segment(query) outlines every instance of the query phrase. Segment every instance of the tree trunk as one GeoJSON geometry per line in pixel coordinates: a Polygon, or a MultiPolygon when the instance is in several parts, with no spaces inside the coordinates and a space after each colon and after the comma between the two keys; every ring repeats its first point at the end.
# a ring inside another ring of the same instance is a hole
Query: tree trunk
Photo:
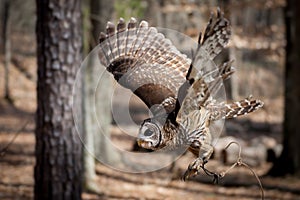
{"type": "Polygon", "coordinates": [[[10,95],[9,84],[9,72],[11,57],[11,53],[10,34],[10,25],[9,21],[10,7],[10,1],[8,0],[4,0],[3,5],[0,7],[2,8],[1,12],[2,16],[1,15],[2,21],[2,41],[3,47],[2,51],[4,56],[4,70],[5,68],[4,77],[4,97],[8,102],[12,103],[12,99],[10,95]]]}
{"type": "Polygon", "coordinates": [[[4,0],[3,3],[0,3],[0,31],[1,29],[0,34],[0,53],[3,54],[4,48],[4,36],[3,32],[4,28],[3,23],[4,25],[4,13],[5,11],[4,0]]]}
{"type": "MultiPolygon", "coordinates": [[[[79,126],[79,133],[76,132],[72,112],[72,103],[73,99],[72,92],[76,74],[81,62],[82,35],[81,34],[81,0],[60,1],[50,0],[37,0],[37,26],[36,30],[37,36],[38,80],[37,87],[37,98],[38,102],[36,117],[36,162],[34,175],[35,181],[34,193],[37,200],[44,199],[73,199],[71,200],[81,199],[82,169],[82,144],[78,134],[82,133],[79,126]]],[[[75,108],[80,110],[81,105],[77,105],[75,108]]]]}
{"type": "MultiPolygon", "coordinates": [[[[230,94],[228,95],[229,99],[239,99],[239,89],[238,78],[236,74],[232,76],[229,81],[230,81],[230,94]]],[[[236,45],[234,44],[229,50],[229,54],[230,60],[234,60],[234,65],[240,67],[241,65],[241,57],[238,53],[236,45]]],[[[236,27],[237,23],[237,18],[236,11],[234,10],[230,10],[230,16],[231,30],[233,36],[234,34],[234,27],[236,27]]]]}
{"type": "Polygon", "coordinates": [[[91,0],[90,3],[91,14],[90,17],[92,27],[91,34],[92,34],[91,43],[92,48],[93,48],[98,44],[98,40],[100,32],[103,31],[104,31],[107,21],[112,20],[111,18],[113,15],[114,7],[114,1],[110,0],[91,0]]]}
{"type": "Polygon", "coordinates": [[[286,37],[287,41],[286,52],[286,60],[285,83],[285,103],[284,126],[284,139],[283,144],[284,146],[283,151],[279,159],[275,161],[273,168],[270,170],[269,175],[280,176],[287,174],[292,174],[296,175],[300,177],[300,131],[299,127],[300,105],[300,78],[299,80],[300,69],[299,65],[300,61],[300,40],[299,36],[300,32],[300,2],[295,0],[287,0],[287,6],[285,11],[286,29],[286,37]]]}
{"type": "MultiPolygon", "coordinates": [[[[116,157],[112,151],[110,146],[106,141],[104,133],[109,139],[110,135],[111,113],[110,108],[110,97],[113,91],[112,83],[110,77],[103,74],[101,82],[98,86],[99,76],[99,69],[97,69],[98,57],[91,56],[91,53],[89,57],[90,58],[88,66],[85,70],[84,83],[84,89],[85,95],[83,95],[84,109],[84,127],[86,135],[84,156],[85,174],[84,172],[86,190],[99,193],[100,191],[95,181],[96,177],[95,168],[95,156],[111,163],[116,157]],[[96,101],[95,110],[94,109],[94,105],[96,101]],[[106,158],[102,158],[104,154],[106,158]],[[98,119],[95,117],[98,116],[98,119]],[[94,92],[99,91],[101,92],[94,92]]],[[[90,13],[91,29],[90,50],[96,47],[98,43],[98,38],[101,31],[105,31],[106,22],[111,19],[113,11],[113,2],[106,0],[90,0],[90,13]]]]}
{"type": "Polygon", "coordinates": [[[144,13],[145,17],[151,26],[166,27],[164,23],[165,21],[165,19],[163,19],[162,7],[164,6],[162,1],[160,0],[148,0],[147,3],[147,8],[144,13]]]}
{"type": "MultiPolygon", "coordinates": [[[[96,95],[96,112],[99,119],[98,119],[101,123],[101,129],[108,139],[110,136],[110,127],[112,119],[110,107],[110,103],[111,103],[109,98],[113,92],[113,86],[110,77],[106,71],[107,74],[102,76],[102,83],[106,84],[99,84],[97,90],[96,95]]],[[[100,32],[105,30],[106,25],[107,21],[112,20],[111,18],[113,13],[113,1],[109,0],[91,0],[91,10],[92,38],[91,40],[97,43],[91,43],[91,50],[98,44],[98,40],[100,32]]],[[[104,134],[94,134],[95,153],[97,157],[105,154],[106,156],[105,160],[109,161],[110,163],[117,159],[115,154],[112,152],[111,148],[105,140],[104,134]]],[[[96,74],[91,70],[91,75],[95,75],[92,77],[95,84],[99,77],[95,77],[96,74]]],[[[95,98],[92,95],[91,98],[95,98]]],[[[93,125],[96,126],[96,124],[93,125]]]]}

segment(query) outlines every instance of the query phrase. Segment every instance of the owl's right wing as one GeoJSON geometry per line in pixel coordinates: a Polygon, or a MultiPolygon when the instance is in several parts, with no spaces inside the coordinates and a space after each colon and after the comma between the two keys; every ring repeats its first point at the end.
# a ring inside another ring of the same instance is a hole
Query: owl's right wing
{"type": "Polygon", "coordinates": [[[179,52],[169,39],[166,39],[164,35],[158,32],[156,28],[152,27],[148,27],[148,23],[143,21],[138,25],[133,17],[127,25],[121,17],[116,28],[113,23],[107,22],[106,33],[101,33],[99,41],[100,43],[99,57],[101,62],[106,68],[122,86],[129,89],[135,94],[150,108],[154,105],[159,105],[155,112],[158,112],[162,108],[169,112],[173,111],[174,109],[179,87],[184,83],[187,71],[188,71],[191,61],[187,56],[179,52]]]}
{"type": "Polygon", "coordinates": [[[232,65],[232,61],[224,63],[218,66],[214,63],[215,57],[221,52],[228,43],[231,33],[229,21],[224,16],[219,9],[216,16],[212,14],[203,35],[200,32],[198,43],[199,44],[196,52],[194,56],[186,77],[186,82],[180,87],[175,110],[176,121],[179,121],[193,111],[198,110],[202,107],[205,107],[209,101],[213,101],[215,96],[222,85],[224,79],[228,79],[234,71],[232,65]]]}
{"type": "Polygon", "coordinates": [[[223,81],[229,78],[234,73],[234,69],[232,66],[232,61],[226,62],[217,66],[215,64],[213,60],[223,49],[225,47],[229,40],[231,32],[228,20],[224,18],[223,14],[219,9],[216,18],[212,15],[204,33],[203,37],[199,36],[199,45],[186,77],[186,82],[180,87],[175,109],[176,122],[181,120],[194,110],[200,110],[202,106],[209,111],[210,115],[209,120],[214,121],[223,118],[232,118],[252,112],[262,107],[263,106],[263,102],[259,100],[248,98],[233,103],[217,102],[217,95],[220,89],[223,85],[223,81]]]}

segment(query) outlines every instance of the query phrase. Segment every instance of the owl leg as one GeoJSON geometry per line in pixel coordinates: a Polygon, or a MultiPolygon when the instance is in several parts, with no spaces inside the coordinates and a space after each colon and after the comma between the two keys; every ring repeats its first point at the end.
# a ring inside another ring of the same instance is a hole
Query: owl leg
{"type": "Polygon", "coordinates": [[[189,164],[188,168],[184,174],[183,179],[184,181],[191,177],[198,175],[202,168],[207,175],[213,176],[217,175],[215,173],[211,172],[205,168],[205,164],[207,163],[213,152],[213,148],[210,144],[206,143],[205,143],[201,145],[200,146],[199,153],[199,157],[195,159],[192,163],[189,164]]]}

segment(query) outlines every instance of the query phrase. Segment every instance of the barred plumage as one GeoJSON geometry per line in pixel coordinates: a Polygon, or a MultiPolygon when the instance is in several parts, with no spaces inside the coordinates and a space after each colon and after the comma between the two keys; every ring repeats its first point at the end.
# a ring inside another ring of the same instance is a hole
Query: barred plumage
{"type": "Polygon", "coordinates": [[[167,97],[177,97],[178,88],[185,80],[185,76],[191,62],[191,60],[185,55],[181,53],[172,45],[171,41],[167,39],[153,27],[148,27],[148,23],[146,21],[142,21],[138,27],[135,19],[132,17],[126,28],[126,26],[123,19],[120,19],[115,33],[115,26],[108,22],[106,33],[107,34],[101,33],[99,39],[101,49],[99,53],[100,60],[103,65],[106,66],[108,71],[112,73],[117,81],[123,86],[130,89],[145,102],[149,108],[156,104],[161,104],[167,97]]]}
{"type": "Polygon", "coordinates": [[[263,103],[259,100],[253,100],[250,98],[246,98],[246,99],[228,104],[225,105],[225,110],[226,116],[225,114],[226,119],[228,119],[233,118],[238,116],[247,114],[252,112],[262,107],[263,105],[263,103]]]}
{"type": "Polygon", "coordinates": [[[216,16],[212,15],[203,35],[199,33],[198,47],[192,59],[179,52],[172,43],[153,27],[149,27],[147,22],[143,21],[138,25],[136,19],[131,18],[128,24],[121,18],[116,27],[108,21],[105,33],[100,33],[99,40],[100,44],[99,57],[101,62],[120,84],[129,89],[144,101],[153,113],[153,117],[145,120],[141,126],[138,137],[138,144],[145,148],[156,150],[164,148],[173,149],[184,146],[199,157],[190,164],[185,176],[187,178],[198,173],[200,166],[207,162],[213,151],[212,143],[213,133],[209,128],[214,121],[224,118],[228,119],[249,113],[258,109],[264,105],[261,101],[249,98],[234,103],[219,102],[215,96],[220,89],[224,80],[229,78],[234,72],[231,61],[216,66],[213,60],[223,49],[228,42],[231,32],[229,22],[223,15],[219,9],[216,16]]]}

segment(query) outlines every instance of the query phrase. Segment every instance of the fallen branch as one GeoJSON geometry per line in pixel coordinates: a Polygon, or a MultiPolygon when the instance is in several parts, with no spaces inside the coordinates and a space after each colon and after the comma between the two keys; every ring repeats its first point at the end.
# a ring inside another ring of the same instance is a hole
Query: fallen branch
{"type": "Polygon", "coordinates": [[[25,77],[26,78],[31,81],[36,81],[33,75],[28,72],[22,61],[22,59],[16,56],[13,56],[11,60],[12,64],[16,67],[16,69],[20,71],[25,77]]]}
{"type": "Polygon", "coordinates": [[[26,121],[22,127],[16,132],[11,140],[1,149],[0,150],[0,157],[4,157],[7,150],[10,146],[15,140],[19,134],[23,131],[31,120],[31,119],[27,121],[26,121]]]}

